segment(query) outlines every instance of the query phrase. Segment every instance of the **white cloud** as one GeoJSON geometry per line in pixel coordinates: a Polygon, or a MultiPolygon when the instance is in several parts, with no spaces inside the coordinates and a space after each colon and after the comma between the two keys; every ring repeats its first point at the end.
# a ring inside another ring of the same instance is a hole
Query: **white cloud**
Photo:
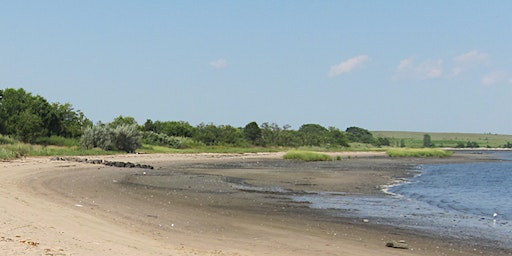
{"type": "MultiPolygon", "coordinates": [[[[497,83],[499,83],[507,80],[507,74],[501,71],[495,71],[485,74],[481,79],[481,83],[486,86],[491,86],[497,83]]],[[[511,80],[512,79],[508,79],[510,83],[511,80]]]]}
{"type": "Polygon", "coordinates": [[[392,76],[393,80],[414,79],[422,80],[423,79],[432,79],[441,77],[443,74],[443,60],[440,59],[436,60],[428,60],[418,63],[415,62],[414,58],[411,57],[401,60],[392,76]]]}
{"type": "Polygon", "coordinates": [[[341,75],[341,74],[350,72],[357,68],[361,67],[362,65],[370,60],[369,56],[365,55],[361,55],[354,57],[340,63],[336,65],[331,66],[330,70],[328,74],[329,77],[335,77],[341,75]]]}
{"type": "Polygon", "coordinates": [[[476,66],[485,65],[489,64],[490,60],[488,54],[480,52],[476,50],[472,50],[472,51],[459,55],[453,58],[454,63],[454,67],[452,71],[452,75],[455,76],[459,75],[464,72],[476,66]]]}
{"type": "Polygon", "coordinates": [[[217,69],[222,69],[227,67],[228,63],[226,59],[222,58],[215,60],[210,62],[209,65],[214,68],[217,69]]]}

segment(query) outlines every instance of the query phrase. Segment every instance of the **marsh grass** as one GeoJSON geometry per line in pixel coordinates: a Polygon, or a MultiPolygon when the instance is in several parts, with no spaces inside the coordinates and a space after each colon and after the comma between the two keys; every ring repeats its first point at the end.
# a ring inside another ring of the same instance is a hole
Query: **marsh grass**
{"type": "Polygon", "coordinates": [[[452,155],[452,152],[440,149],[424,148],[421,149],[417,148],[397,148],[395,149],[390,149],[386,150],[386,153],[391,157],[437,157],[441,158],[444,157],[448,157],[452,155]]]}
{"type": "Polygon", "coordinates": [[[333,161],[332,157],[326,154],[321,153],[317,152],[305,151],[297,151],[293,150],[295,151],[290,151],[286,153],[283,157],[285,159],[293,160],[310,161],[333,161]]]}

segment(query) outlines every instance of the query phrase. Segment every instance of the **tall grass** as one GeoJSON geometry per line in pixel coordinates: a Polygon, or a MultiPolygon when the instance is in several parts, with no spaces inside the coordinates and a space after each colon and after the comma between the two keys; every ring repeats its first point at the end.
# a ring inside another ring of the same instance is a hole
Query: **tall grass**
{"type": "Polygon", "coordinates": [[[84,149],[80,147],[54,146],[50,146],[32,145],[18,142],[18,143],[6,145],[0,145],[0,160],[10,160],[28,156],[67,156],[90,155],[97,155],[118,154],[123,152],[117,151],[106,151],[99,149],[84,149]]]}
{"type": "Polygon", "coordinates": [[[444,157],[448,157],[452,155],[452,152],[440,149],[422,148],[423,149],[413,148],[415,149],[409,148],[397,148],[395,149],[390,149],[386,150],[386,153],[391,157],[440,157],[440,158],[444,157]]]}
{"type": "Polygon", "coordinates": [[[318,153],[319,152],[303,151],[289,151],[282,157],[285,159],[293,160],[310,161],[331,161],[332,157],[326,154],[318,153]]]}

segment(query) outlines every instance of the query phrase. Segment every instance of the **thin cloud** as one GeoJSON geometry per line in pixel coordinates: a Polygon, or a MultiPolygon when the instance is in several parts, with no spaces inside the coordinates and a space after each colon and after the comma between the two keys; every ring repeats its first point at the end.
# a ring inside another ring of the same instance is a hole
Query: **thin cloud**
{"type": "Polygon", "coordinates": [[[328,76],[332,78],[340,75],[344,73],[348,73],[351,72],[357,68],[361,67],[365,63],[369,61],[370,60],[369,56],[365,55],[361,55],[354,57],[340,63],[336,65],[331,66],[328,76]]]}
{"type": "Polygon", "coordinates": [[[392,77],[394,81],[395,80],[415,79],[417,80],[432,79],[441,77],[443,74],[443,59],[433,60],[428,60],[418,63],[416,63],[414,58],[411,57],[401,60],[396,69],[392,77]]]}
{"type": "MultiPolygon", "coordinates": [[[[481,81],[482,85],[487,86],[491,86],[504,81],[507,81],[507,74],[501,71],[494,71],[483,75],[483,76],[481,79],[481,81]]],[[[512,80],[510,77],[508,80],[510,83],[512,80]]]]}
{"type": "Polygon", "coordinates": [[[221,58],[210,62],[209,65],[215,69],[222,69],[227,67],[228,65],[227,59],[221,58]]]}
{"type": "Polygon", "coordinates": [[[483,65],[487,65],[490,63],[490,59],[488,54],[487,53],[483,53],[476,50],[472,50],[472,51],[459,55],[453,58],[454,63],[454,67],[452,71],[452,76],[457,76],[470,69],[474,67],[483,65]]]}

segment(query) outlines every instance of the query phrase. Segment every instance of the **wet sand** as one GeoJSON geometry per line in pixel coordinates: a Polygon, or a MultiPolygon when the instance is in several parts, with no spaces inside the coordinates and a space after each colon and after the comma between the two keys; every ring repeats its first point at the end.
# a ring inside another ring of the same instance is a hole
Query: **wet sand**
{"type": "Polygon", "coordinates": [[[32,158],[0,163],[0,254],[5,255],[511,255],[510,251],[479,247],[459,241],[441,238],[395,227],[367,223],[362,220],[334,217],[321,210],[310,209],[307,204],[290,201],[290,195],[311,191],[341,192],[363,194],[381,193],[380,186],[391,182],[397,178],[411,176],[413,165],[429,162],[458,162],[481,158],[481,155],[459,154],[447,159],[398,159],[390,158],[381,153],[341,153],[343,161],[310,163],[282,160],[282,153],[262,153],[258,154],[187,154],[125,155],[94,157],[105,160],[125,161],[153,165],[156,169],[121,168],[92,164],[63,161],[54,161],[49,158],[32,158]],[[385,247],[386,241],[406,240],[410,249],[396,249],[385,247]]]}

